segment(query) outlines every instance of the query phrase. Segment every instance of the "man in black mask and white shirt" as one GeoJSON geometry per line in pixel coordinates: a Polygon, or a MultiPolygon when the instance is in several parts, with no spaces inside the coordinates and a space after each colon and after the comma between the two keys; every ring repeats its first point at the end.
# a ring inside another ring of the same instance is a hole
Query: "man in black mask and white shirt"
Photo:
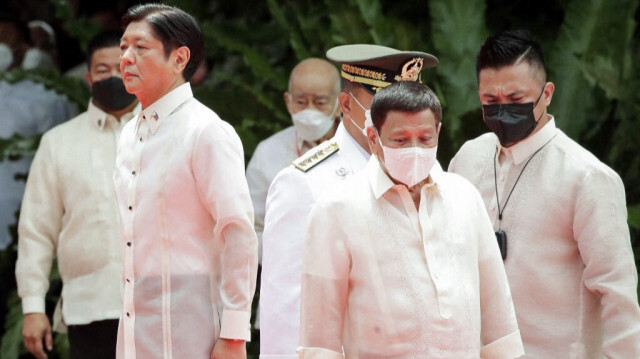
{"type": "Polygon", "coordinates": [[[640,358],[640,310],[636,291],[638,280],[630,239],[623,182],[616,173],[556,127],[554,117],[547,112],[556,86],[547,79],[545,62],[541,46],[525,31],[504,31],[487,39],[477,57],[478,90],[486,125],[492,131],[465,143],[449,164],[449,171],[464,176],[478,188],[488,211],[503,258],[527,358],[640,358]]]}
{"type": "Polygon", "coordinates": [[[136,97],[126,92],[120,73],[120,32],[105,32],[93,38],[88,47],[88,71],[86,75],[93,94],[87,111],[45,133],[31,167],[22,204],[19,226],[19,244],[16,274],[19,294],[22,300],[24,318],[23,335],[26,348],[37,358],[46,358],[53,345],[51,324],[45,313],[45,298],[49,285],[49,276],[53,259],[57,256],[57,263],[63,283],[62,297],[54,317],[54,329],[60,331],[67,325],[72,358],[114,358],[118,324],[121,309],[119,282],[121,267],[120,231],[112,178],[115,162],[117,140],[125,123],[141,110],[136,97]]]}

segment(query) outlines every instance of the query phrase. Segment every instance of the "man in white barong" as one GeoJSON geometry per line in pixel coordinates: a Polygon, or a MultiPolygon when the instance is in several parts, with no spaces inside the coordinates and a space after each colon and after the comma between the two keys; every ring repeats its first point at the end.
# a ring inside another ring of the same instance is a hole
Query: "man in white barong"
{"type": "Polygon", "coordinates": [[[303,259],[299,358],[343,358],[353,359],[384,358],[517,358],[524,354],[506,276],[491,226],[477,190],[461,176],[445,173],[435,165],[442,110],[438,99],[427,86],[413,82],[400,82],[380,90],[373,98],[370,114],[373,124],[367,131],[371,157],[363,170],[323,194],[313,206],[308,220],[303,259]]]}
{"type": "Polygon", "coordinates": [[[126,28],[121,43],[121,71],[126,89],[137,96],[142,106],[142,113],[123,128],[118,147],[114,179],[121,225],[123,270],[121,283],[123,304],[116,355],[117,359],[154,358],[227,359],[246,358],[245,342],[250,339],[250,318],[257,271],[257,239],[253,226],[253,210],[244,173],[244,155],[240,139],[232,127],[194,97],[189,83],[204,55],[203,35],[195,19],[180,9],[161,4],[147,4],[132,7],[122,19],[126,28]]]}
{"type": "Polygon", "coordinates": [[[553,116],[547,113],[555,88],[552,82],[547,81],[545,63],[541,47],[528,33],[521,31],[506,31],[490,37],[482,47],[477,58],[478,90],[486,124],[493,131],[465,143],[449,164],[449,170],[468,178],[480,191],[500,245],[527,356],[531,358],[640,358],[640,312],[637,295],[637,273],[630,241],[623,182],[615,172],[557,128],[553,116]]]}

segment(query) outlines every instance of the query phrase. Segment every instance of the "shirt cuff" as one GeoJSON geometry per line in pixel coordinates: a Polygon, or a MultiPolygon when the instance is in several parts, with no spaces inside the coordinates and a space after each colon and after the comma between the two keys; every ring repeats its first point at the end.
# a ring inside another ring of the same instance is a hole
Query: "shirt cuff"
{"type": "Polygon", "coordinates": [[[506,359],[519,358],[525,354],[519,330],[517,330],[509,334],[486,345],[481,348],[480,358],[484,359],[506,359]]]}
{"type": "Polygon", "coordinates": [[[223,310],[221,328],[220,338],[250,341],[250,320],[251,312],[228,310],[223,310]]]}
{"type": "Polygon", "coordinates": [[[36,313],[45,313],[45,297],[30,296],[22,298],[22,304],[23,314],[36,313]]]}
{"type": "Polygon", "coordinates": [[[323,348],[311,347],[298,347],[297,352],[300,359],[344,359],[343,353],[339,353],[334,351],[323,348]]]}

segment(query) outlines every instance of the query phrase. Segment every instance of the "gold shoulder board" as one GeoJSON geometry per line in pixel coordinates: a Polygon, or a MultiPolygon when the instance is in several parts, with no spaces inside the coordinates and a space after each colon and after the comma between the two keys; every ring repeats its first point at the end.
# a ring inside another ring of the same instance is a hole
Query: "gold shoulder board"
{"type": "Polygon", "coordinates": [[[334,141],[326,141],[311,149],[300,157],[293,161],[292,164],[301,171],[306,172],[322,161],[338,151],[339,149],[338,143],[334,141]]]}

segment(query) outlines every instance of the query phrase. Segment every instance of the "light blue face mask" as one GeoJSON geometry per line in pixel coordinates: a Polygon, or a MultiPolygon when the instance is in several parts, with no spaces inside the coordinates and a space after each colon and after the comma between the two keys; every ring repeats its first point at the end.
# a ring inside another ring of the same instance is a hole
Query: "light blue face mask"
{"type": "Polygon", "coordinates": [[[365,137],[368,137],[367,132],[367,128],[373,126],[373,123],[371,117],[370,110],[365,108],[350,91],[349,93],[350,95],[355,101],[362,110],[365,111],[365,119],[364,126],[362,129],[354,120],[353,122],[353,118],[350,118],[351,122],[362,132],[365,137]]]}

